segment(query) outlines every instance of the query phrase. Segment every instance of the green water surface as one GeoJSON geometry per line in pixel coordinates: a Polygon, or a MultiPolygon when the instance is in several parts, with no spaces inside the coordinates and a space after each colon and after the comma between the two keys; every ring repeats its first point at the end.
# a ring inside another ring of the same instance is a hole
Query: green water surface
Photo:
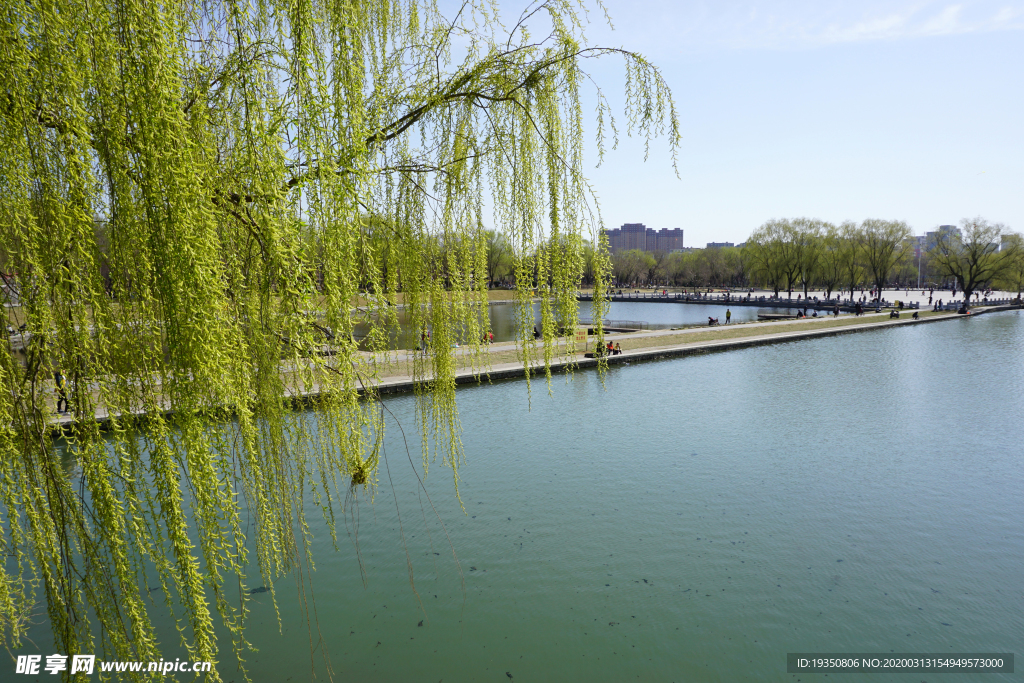
{"type": "MultiPolygon", "coordinates": [[[[398,429],[392,422],[376,498],[349,505],[336,552],[314,510],[315,569],[303,578],[316,597],[309,624],[292,578],[277,582],[282,633],[267,594],[254,595],[247,635],[260,650],[249,658],[250,676],[256,682],[327,680],[327,656],[336,681],[370,682],[581,681],[1011,681],[1022,674],[786,674],[786,652],[1024,652],[1024,313],[1009,313],[612,368],[602,386],[595,371],[555,377],[550,397],[543,382],[510,381],[458,390],[467,460],[460,470],[463,513],[454,497],[450,470],[434,464],[421,491],[398,429]]],[[[411,396],[386,399],[417,449],[411,396]]],[[[223,639],[222,678],[241,682],[223,639]]]]}

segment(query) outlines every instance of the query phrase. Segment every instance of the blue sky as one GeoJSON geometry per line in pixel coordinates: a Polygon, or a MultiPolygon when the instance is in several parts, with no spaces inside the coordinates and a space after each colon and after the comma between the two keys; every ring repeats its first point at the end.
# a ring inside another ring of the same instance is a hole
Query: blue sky
{"type": "MultiPolygon", "coordinates": [[[[616,30],[594,23],[587,31],[591,43],[637,50],[661,67],[679,106],[683,137],[679,155],[680,178],[676,178],[662,146],[655,146],[645,164],[641,144],[625,138],[600,168],[587,171],[601,200],[606,226],[639,221],[652,228],[683,227],[687,246],[702,246],[708,241],[743,241],[752,230],[769,218],[808,216],[836,222],[874,217],[906,220],[916,234],[976,214],[1024,232],[1024,2],[729,2],[670,2],[659,0],[612,0],[606,3],[616,30]]],[[[592,70],[614,101],[621,92],[621,67],[611,61],[592,70]]],[[[520,5],[502,2],[506,20],[520,5]]]]}

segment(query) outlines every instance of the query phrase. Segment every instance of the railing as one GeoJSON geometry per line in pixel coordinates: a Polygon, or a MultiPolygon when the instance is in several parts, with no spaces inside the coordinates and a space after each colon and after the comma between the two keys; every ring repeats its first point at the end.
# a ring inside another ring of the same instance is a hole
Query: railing
{"type": "MultiPolygon", "coordinates": [[[[1018,305],[1021,303],[1015,298],[1001,298],[997,299],[984,299],[973,301],[968,305],[972,307],[978,307],[1002,305],[1018,305]]],[[[963,305],[963,300],[952,302],[945,302],[936,310],[949,311],[959,310],[963,305]]]]}
{"type": "MultiPolygon", "coordinates": [[[[669,292],[664,294],[657,292],[619,292],[608,293],[609,298],[615,301],[673,301],[699,303],[742,304],[754,305],[763,303],[767,306],[796,308],[813,307],[831,307],[837,305],[844,307],[852,307],[860,303],[866,310],[877,307],[888,308],[893,307],[894,303],[882,298],[882,302],[853,300],[839,297],[827,299],[809,298],[811,299],[764,296],[753,296],[735,293],[721,294],[669,292]]],[[[971,306],[1009,305],[1019,303],[1016,298],[984,298],[972,301],[971,306]]],[[[923,305],[932,306],[918,302],[909,302],[903,301],[904,310],[921,309],[923,305]]],[[[943,304],[942,310],[955,310],[961,306],[962,302],[943,304]]],[[[593,295],[579,293],[578,298],[585,300],[591,299],[593,295]]]]}

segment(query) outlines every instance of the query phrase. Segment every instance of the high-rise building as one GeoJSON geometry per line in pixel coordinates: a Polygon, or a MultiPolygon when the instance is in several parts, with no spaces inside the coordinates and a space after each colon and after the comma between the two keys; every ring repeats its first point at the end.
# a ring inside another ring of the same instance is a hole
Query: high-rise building
{"type": "Polygon", "coordinates": [[[683,238],[684,232],[681,228],[655,230],[647,228],[643,223],[634,223],[632,224],[624,224],[619,228],[605,231],[611,252],[637,249],[643,251],[677,251],[683,248],[683,238]]]}
{"type": "Polygon", "coordinates": [[[925,236],[925,249],[928,251],[934,249],[940,236],[944,239],[948,239],[951,236],[959,240],[962,236],[961,230],[954,225],[940,225],[936,230],[927,232],[925,236]]]}
{"type": "Polygon", "coordinates": [[[665,229],[658,230],[656,245],[654,251],[672,252],[681,250],[684,246],[683,241],[683,236],[684,232],[681,228],[665,229]]]}
{"type": "Polygon", "coordinates": [[[914,250],[914,258],[916,262],[923,257],[923,255],[926,251],[926,245],[927,237],[924,235],[912,237],[912,241],[914,250]]]}
{"type": "Polygon", "coordinates": [[[646,242],[647,230],[645,225],[641,223],[635,223],[633,224],[625,224],[621,226],[622,240],[622,249],[627,250],[647,250],[646,242]]]}

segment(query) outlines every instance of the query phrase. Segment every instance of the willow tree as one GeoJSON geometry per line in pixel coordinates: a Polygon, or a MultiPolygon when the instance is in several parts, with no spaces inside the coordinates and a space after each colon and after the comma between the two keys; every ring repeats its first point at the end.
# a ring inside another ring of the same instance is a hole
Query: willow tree
{"type": "Polygon", "coordinates": [[[881,303],[883,290],[893,270],[909,256],[912,246],[912,233],[904,221],[886,221],[878,219],[868,219],[863,221],[860,228],[861,250],[864,268],[875,288],[877,301],[881,303]]]}
{"type": "Polygon", "coordinates": [[[748,255],[748,261],[752,276],[761,280],[773,289],[774,297],[778,298],[786,274],[789,270],[788,255],[783,246],[786,221],[772,219],[752,232],[746,243],[745,249],[748,255]]]}
{"type": "Polygon", "coordinates": [[[840,253],[840,258],[843,280],[849,289],[851,305],[854,301],[856,287],[862,283],[864,274],[863,254],[864,246],[864,237],[862,229],[853,221],[844,221],[839,227],[839,233],[841,242],[840,253]]]}
{"type": "Polygon", "coordinates": [[[833,292],[839,288],[843,275],[843,241],[841,229],[833,224],[827,222],[823,224],[822,243],[818,276],[826,300],[831,300],[833,292]]]}
{"type": "Polygon", "coordinates": [[[1005,290],[1012,293],[1016,291],[1016,298],[1019,304],[1024,288],[1024,234],[1011,232],[1003,236],[1001,250],[1004,254],[1003,256],[1006,260],[1005,267],[998,281],[1000,286],[1005,290]]]}
{"type": "Polygon", "coordinates": [[[795,233],[793,239],[793,255],[798,268],[799,281],[802,286],[804,301],[808,299],[810,285],[819,275],[821,255],[823,248],[823,235],[826,228],[824,222],[817,219],[800,218],[792,221],[792,225],[795,233]]]}
{"type": "MultiPolygon", "coordinates": [[[[244,660],[246,595],[255,563],[266,586],[308,561],[309,534],[303,495],[317,500],[331,532],[345,497],[374,486],[384,422],[374,398],[374,379],[404,356],[386,353],[401,304],[417,330],[432,333],[431,351],[412,360],[424,454],[455,467],[461,457],[454,395],[457,340],[477,344],[486,331],[487,220],[509,240],[521,313],[533,315],[528,273],[539,274],[543,336],[521,340],[525,360],[575,350],[555,335],[574,326],[585,236],[597,232],[600,220],[583,174],[582,96],[588,60],[610,55],[625,60],[626,128],[647,141],[663,133],[674,151],[678,136],[674,103],[657,69],[636,53],[591,47],[583,41],[586,7],[559,0],[531,4],[514,24],[504,25],[496,4],[468,1],[449,19],[432,2],[412,0],[152,3],[139,0],[4,0],[0,45],[0,253],[9,321],[0,354],[0,467],[5,563],[0,574],[0,612],[8,645],[18,646],[30,605],[42,597],[59,650],[124,660],[157,660],[162,646],[151,621],[148,584],[160,583],[192,660],[217,660],[216,620],[228,626],[237,659],[244,660]],[[54,448],[53,372],[66,376],[71,413],[62,458],[54,448]],[[319,410],[317,421],[295,419],[292,399],[305,395],[319,410]],[[371,327],[361,348],[353,335],[360,319],[371,327]],[[251,529],[240,521],[243,507],[255,522],[251,529]]],[[[615,129],[604,94],[594,86],[598,153],[615,129]]],[[[602,248],[595,274],[598,309],[610,267],[602,248]]]]}
{"type": "Polygon", "coordinates": [[[1001,250],[1001,238],[1006,228],[1000,224],[989,224],[985,219],[978,217],[973,219],[962,219],[960,232],[937,230],[935,245],[930,255],[941,276],[953,278],[964,295],[963,309],[970,308],[970,299],[976,290],[986,287],[1001,276],[1007,268],[1012,265],[1017,247],[1016,240],[1007,240],[1006,249],[1001,250]]]}

